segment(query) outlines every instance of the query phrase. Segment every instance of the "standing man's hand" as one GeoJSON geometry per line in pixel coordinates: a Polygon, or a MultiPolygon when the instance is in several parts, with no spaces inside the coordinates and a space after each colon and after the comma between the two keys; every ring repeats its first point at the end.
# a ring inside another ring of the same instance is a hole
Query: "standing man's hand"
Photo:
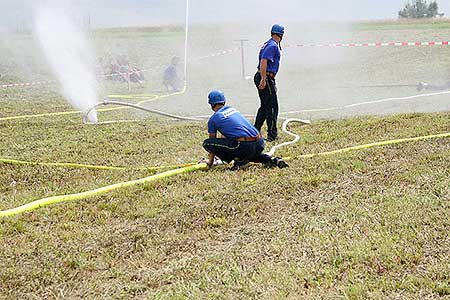
{"type": "Polygon", "coordinates": [[[264,90],[266,86],[267,83],[265,78],[261,78],[261,79],[260,83],[258,87],[260,90],[264,90]]]}
{"type": "Polygon", "coordinates": [[[261,59],[260,62],[260,72],[261,78],[260,85],[259,83],[258,89],[262,90],[265,89],[267,82],[266,83],[267,71],[267,59],[261,59]]]}

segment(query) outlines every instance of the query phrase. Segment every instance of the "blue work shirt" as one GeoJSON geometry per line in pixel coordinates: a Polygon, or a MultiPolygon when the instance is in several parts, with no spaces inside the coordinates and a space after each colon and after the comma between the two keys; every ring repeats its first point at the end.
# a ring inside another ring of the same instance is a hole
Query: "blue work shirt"
{"type": "Polygon", "coordinates": [[[178,78],[177,72],[177,68],[173,65],[171,63],[166,69],[164,73],[164,80],[166,81],[177,80],[178,78]]]}
{"type": "Polygon", "coordinates": [[[265,59],[268,61],[267,66],[267,71],[270,72],[277,74],[279,69],[280,64],[281,54],[280,49],[278,43],[272,38],[263,44],[259,53],[259,59],[258,70],[260,70],[260,65],[261,59],[265,59]]]}
{"type": "Polygon", "coordinates": [[[208,122],[208,133],[212,134],[216,134],[218,131],[228,139],[233,140],[242,137],[255,137],[259,135],[258,131],[243,115],[234,108],[230,106],[224,106],[216,112],[211,116],[208,122]]]}

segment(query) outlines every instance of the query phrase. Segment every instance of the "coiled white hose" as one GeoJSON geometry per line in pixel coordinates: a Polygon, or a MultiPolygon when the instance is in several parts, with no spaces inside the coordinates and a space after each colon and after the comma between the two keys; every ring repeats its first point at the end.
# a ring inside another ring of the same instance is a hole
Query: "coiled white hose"
{"type": "MultiPolygon", "coordinates": [[[[205,118],[206,116],[187,117],[173,114],[157,110],[146,108],[142,106],[125,102],[112,101],[105,99],[105,101],[97,104],[84,113],[83,118],[83,123],[86,124],[88,123],[88,117],[90,113],[100,106],[105,105],[111,105],[131,107],[148,112],[168,117],[179,120],[195,121],[199,121],[205,118]]],[[[308,120],[304,120],[295,118],[289,118],[284,121],[282,125],[282,131],[287,134],[294,137],[294,140],[290,141],[277,145],[273,146],[267,154],[273,156],[277,150],[283,147],[296,143],[300,140],[300,135],[290,132],[287,127],[288,127],[289,123],[296,122],[300,123],[302,125],[308,125],[312,123],[308,120]]]]}
{"type": "Polygon", "coordinates": [[[305,120],[293,118],[291,118],[285,120],[282,125],[282,131],[287,134],[294,137],[294,140],[282,143],[278,145],[273,146],[267,154],[271,156],[273,156],[278,149],[298,142],[300,139],[300,135],[290,132],[287,127],[288,127],[289,123],[296,122],[297,122],[303,125],[308,125],[312,123],[308,120],[305,120]]]}

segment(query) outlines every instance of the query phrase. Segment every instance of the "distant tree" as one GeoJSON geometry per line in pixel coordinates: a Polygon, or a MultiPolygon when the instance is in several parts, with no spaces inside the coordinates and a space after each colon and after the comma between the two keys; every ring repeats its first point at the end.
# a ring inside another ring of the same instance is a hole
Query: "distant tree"
{"type": "Polygon", "coordinates": [[[427,0],[408,0],[403,9],[398,12],[400,18],[411,18],[415,19],[424,18],[432,18],[436,17],[439,13],[438,12],[439,7],[437,2],[432,0],[429,4],[427,0]]]}
{"type": "Polygon", "coordinates": [[[428,7],[428,16],[434,18],[432,17],[436,17],[439,14],[438,9],[439,11],[439,7],[436,1],[434,1],[430,3],[428,7]]]}

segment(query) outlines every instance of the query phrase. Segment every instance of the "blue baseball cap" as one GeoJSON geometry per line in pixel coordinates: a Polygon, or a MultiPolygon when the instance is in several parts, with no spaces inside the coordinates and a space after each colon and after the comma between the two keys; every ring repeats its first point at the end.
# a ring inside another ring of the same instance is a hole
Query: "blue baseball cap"
{"type": "Polygon", "coordinates": [[[271,29],[271,33],[274,34],[278,34],[282,35],[284,34],[284,30],[285,30],[284,26],[278,24],[274,24],[271,29]]]}
{"type": "Polygon", "coordinates": [[[223,92],[219,90],[212,90],[208,95],[208,103],[211,105],[213,105],[226,102],[226,99],[223,92]]]}

